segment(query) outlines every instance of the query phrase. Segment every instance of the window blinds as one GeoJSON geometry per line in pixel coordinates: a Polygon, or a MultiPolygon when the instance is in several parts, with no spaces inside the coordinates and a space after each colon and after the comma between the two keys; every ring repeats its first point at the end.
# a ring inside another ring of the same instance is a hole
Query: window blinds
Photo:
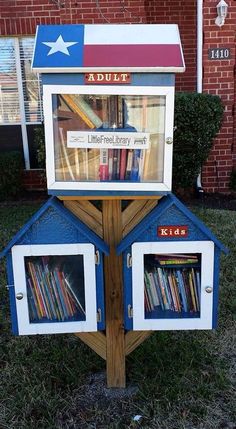
{"type": "Polygon", "coordinates": [[[34,37],[24,37],[19,39],[13,38],[0,38],[0,124],[3,125],[21,123],[22,120],[25,120],[26,124],[35,123],[39,123],[43,120],[41,96],[41,86],[39,76],[31,71],[31,64],[34,42],[34,37]],[[20,107],[19,98],[23,92],[25,118],[20,118],[20,107]],[[22,81],[22,90],[19,91],[17,80],[18,74],[20,74],[20,81],[22,81]],[[15,49],[17,43],[19,47],[20,60],[17,60],[16,49],[15,49]]]}

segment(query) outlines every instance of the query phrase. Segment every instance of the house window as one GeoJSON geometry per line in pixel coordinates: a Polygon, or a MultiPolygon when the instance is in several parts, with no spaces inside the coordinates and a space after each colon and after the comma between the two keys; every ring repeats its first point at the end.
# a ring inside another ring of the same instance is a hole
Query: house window
{"type": "Polygon", "coordinates": [[[10,37],[11,38],[2,37],[0,40],[0,124],[1,126],[0,131],[3,144],[0,148],[1,152],[3,150],[19,149],[23,150],[26,168],[35,167],[33,140],[33,128],[42,123],[43,119],[41,96],[41,86],[39,76],[31,71],[31,64],[34,42],[34,37],[24,37],[20,38],[10,37]],[[13,126],[17,129],[18,127],[18,132],[13,133],[16,137],[16,141],[11,143],[11,148],[7,146],[7,136],[13,126]],[[23,147],[18,146],[23,142],[23,147]]]}

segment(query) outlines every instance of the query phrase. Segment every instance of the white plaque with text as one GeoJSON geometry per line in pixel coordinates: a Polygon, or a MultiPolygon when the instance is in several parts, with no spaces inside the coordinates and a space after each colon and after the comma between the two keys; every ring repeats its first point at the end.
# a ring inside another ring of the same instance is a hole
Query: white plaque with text
{"type": "Polygon", "coordinates": [[[67,148],[95,148],[132,149],[148,149],[150,140],[150,133],[130,132],[104,132],[98,131],[67,131],[67,148]]]}

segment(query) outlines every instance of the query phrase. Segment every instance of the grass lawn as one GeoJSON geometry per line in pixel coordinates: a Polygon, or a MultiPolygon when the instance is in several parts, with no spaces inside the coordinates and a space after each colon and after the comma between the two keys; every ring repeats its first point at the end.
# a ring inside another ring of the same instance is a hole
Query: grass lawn
{"type": "MultiPolygon", "coordinates": [[[[65,335],[14,337],[11,333],[6,275],[3,260],[0,266],[1,283],[0,296],[0,429],[82,429],[86,428],[107,429],[137,428],[152,429],[236,429],[236,387],[235,380],[236,358],[235,326],[236,314],[236,211],[217,210],[194,208],[194,213],[198,215],[230,250],[230,255],[221,257],[219,325],[217,331],[175,332],[154,333],[127,358],[127,392],[133,386],[137,387],[133,394],[105,394],[104,384],[105,362],[73,335],[65,335]],[[141,415],[139,422],[133,420],[134,415],[141,415]]],[[[38,208],[39,204],[23,205],[19,203],[0,206],[0,239],[1,249],[38,208]]]]}

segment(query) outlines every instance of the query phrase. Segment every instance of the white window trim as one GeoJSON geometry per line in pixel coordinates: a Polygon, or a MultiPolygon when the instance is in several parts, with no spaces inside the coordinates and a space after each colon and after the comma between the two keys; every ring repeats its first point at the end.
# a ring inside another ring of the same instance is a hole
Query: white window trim
{"type": "Polygon", "coordinates": [[[174,104],[174,87],[131,86],[127,87],[115,86],[110,85],[104,86],[100,85],[96,86],[91,85],[87,86],[59,85],[44,85],[43,90],[43,99],[45,126],[46,158],[47,186],[49,190],[70,190],[74,191],[78,190],[89,191],[93,190],[100,191],[138,191],[171,191],[172,183],[172,160],[173,144],[165,144],[164,151],[164,174],[163,183],[152,182],[142,183],[138,182],[134,183],[114,182],[64,182],[56,181],[55,174],[54,146],[53,125],[52,102],[52,95],[57,94],[101,94],[124,95],[162,95],[166,96],[165,122],[165,139],[169,138],[173,139],[173,126],[174,104]]]}
{"type": "Polygon", "coordinates": [[[205,288],[210,285],[213,289],[214,255],[214,243],[211,241],[185,241],[181,242],[148,242],[134,243],[132,246],[132,285],[133,307],[133,330],[184,330],[207,329],[212,329],[213,295],[213,293],[206,293],[205,288]],[[201,292],[200,317],[196,318],[170,319],[145,319],[144,296],[144,254],[154,254],[159,253],[163,254],[168,253],[202,253],[201,270],[201,292]]]}
{"type": "Polygon", "coordinates": [[[25,165],[26,170],[29,170],[30,168],[29,150],[28,139],[26,124],[26,119],[24,101],[23,86],[22,77],[22,73],[20,60],[20,56],[19,39],[15,37],[15,50],[16,66],[17,82],[19,98],[20,115],[21,123],[20,121],[22,134],[23,149],[25,165]]]}
{"type": "Polygon", "coordinates": [[[19,245],[13,246],[12,250],[13,266],[13,271],[15,287],[15,294],[19,293],[23,293],[23,300],[16,300],[17,317],[18,323],[19,335],[42,334],[64,333],[87,332],[97,332],[96,276],[95,271],[95,260],[94,256],[95,252],[94,245],[85,243],[86,244],[75,244],[19,245]],[[30,323],[29,318],[27,295],[27,290],[24,259],[27,256],[42,256],[46,255],[84,255],[84,284],[86,321],[40,323],[30,323]]]}
{"type": "MultiPolygon", "coordinates": [[[[24,99],[23,84],[21,64],[20,49],[20,40],[22,37],[9,36],[9,38],[13,39],[14,41],[15,58],[16,68],[17,86],[19,102],[20,121],[7,123],[2,123],[1,126],[14,126],[16,125],[21,126],[21,130],[23,149],[25,167],[26,171],[30,169],[30,163],[29,150],[27,130],[27,125],[37,125],[42,124],[43,120],[42,115],[42,98],[40,92],[40,86],[38,92],[39,101],[41,116],[41,121],[30,122],[26,120],[26,116],[24,99]]],[[[27,37],[33,37],[31,36],[24,36],[27,37]]]]}

